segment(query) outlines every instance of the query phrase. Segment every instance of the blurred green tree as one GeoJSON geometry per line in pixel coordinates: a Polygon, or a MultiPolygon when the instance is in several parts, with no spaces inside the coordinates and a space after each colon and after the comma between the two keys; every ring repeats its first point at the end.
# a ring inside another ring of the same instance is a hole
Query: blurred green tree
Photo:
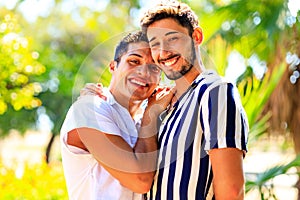
{"type": "Polygon", "coordinates": [[[127,4],[125,0],[122,4],[113,3],[107,4],[105,8],[99,11],[84,7],[75,7],[69,15],[60,9],[61,4],[57,4],[48,18],[39,18],[30,31],[46,30],[43,32],[39,31],[40,37],[36,37],[38,48],[41,53],[41,62],[47,66],[47,71],[43,76],[42,84],[45,86],[43,91],[39,96],[44,105],[43,111],[50,119],[53,122],[52,135],[46,150],[46,158],[48,162],[52,143],[56,135],[58,135],[66,113],[72,102],[76,99],[79,94],[79,90],[88,82],[96,82],[100,81],[105,85],[109,84],[110,76],[107,70],[109,60],[113,58],[114,44],[119,40],[114,38],[116,38],[127,30],[133,29],[130,22],[129,8],[134,5],[127,4]]]}
{"type": "Polygon", "coordinates": [[[46,72],[46,68],[39,60],[39,53],[33,47],[33,42],[30,38],[25,36],[20,24],[20,17],[9,11],[0,8],[0,86],[0,119],[1,123],[0,132],[0,136],[6,135],[10,129],[17,128],[21,125],[22,132],[31,126],[25,120],[32,117],[27,115],[31,110],[40,106],[42,102],[37,96],[42,90],[41,84],[34,79],[46,72]],[[19,124],[17,118],[13,115],[17,111],[24,113],[23,119],[19,124]]]}
{"type": "MultiPolygon", "coordinates": [[[[49,16],[45,17],[38,17],[36,21],[30,23],[23,20],[20,25],[24,34],[31,38],[32,45],[39,56],[39,62],[44,64],[35,66],[41,68],[37,76],[32,84],[37,91],[34,91],[34,98],[31,100],[41,100],[34,104],[29,104],[38,109],[30,110],[20,110],[6,109],[7,111],[0,116],[1,131],[0,135],[4,136],[8,134],[10,129],[14,129],[18,130],[22,133],[29,128],[37,128],[37,125],[44,127],[49,126],[52,136],[46,149],[46,161],[49,162],[51,148],[54,138],[58,135],[66,113],[71,104],[77,97],[81,88],[88,82],[94,82],[101,81],[106,86],[110,79],[110,75],[107,70],[108,62],[113,56],[114,46],[121,36],[124,35],[124,31],[130,31],[138,29],[133,24],[134,12],[139,6],[138,2],[128,1],[124,1],[120,3],[113,1],[104,5],[105,1],[97,3],[103,8],[96,10],[95,8],[82,5],[71,4],[71,10],[65,11],[65,3],[71,3],[66,1],[56,1],[56,3],[49,12],[49,16]]],[[[13,10],[12,15],[20,14],[17,6],[13,10]]],[[[15,5],[20,6],[26,1],[21,1],[15,5]]],[[[12,73],[16,73],[15,68],[9,68],[12,73]]],[[[22,95],[21,102],[25,103],[25,99],[22,95]]],[[[36,63],[27,61],[32,65],[36,63]]],[[[8,56],[13,56],[8,52],[8,56]]],[[[3,61],[8,59],[0,59],[3,61]]]]}
{"type": "MultiPolygon", "coordinates": [[[[248,1],[244,0],[223,1],[217,0],[206,0],[198,1],[190,0],[186,2],[194,9],[199,17],[201,26],[204,30],[205,38],[203,47],[212,58],[219,73],[224,75],[228,66],[229,57],[233,52],[242,56],[247,70],[240,77],[237,82],[246,108],[252,130],[258,135],[266,131],[267,119],[270,123],[270,131],[276,130],[286,133],[288,129],[292,134],[297,152],[298,154],[300,150],[299,128],[300,108],[298,99],[299,95],[299,82],[296,75],[299,70],[299,15],[292,15],[288,8],[288,0],[263,1],[259,0],[248,1]],[[276,85],[275,91],[269,100],[268,98],[276,85]],[[285,129],[281,130],[282,124],[286,124],[285,129]],[[263,73],[257,74],[258,67],[263,73]],[[271,110],[272,115],[269,119],[268,114],[271,110]],[[268,116],[261,120],[261,115],[268,116]],[[294,61],[286,58],[293,57],[294,61]],[[281,78],[278,85],[275,84],[281,78]]],[[[20,21],[22,34],[26,35],[36,53],[31,54],[35,59],[38,54],[38,60],[46,69],[45,73],[29,74],[30,82],[37,87],[32,96],[33,105],[39,106],[42,100],[42,106],[33,110],[22,109],[17,112],[13,109],[13,105],[4,99],[2,92],[6,91],[9,87],[0,85],[2,104],[7,106],[0,107],[5,113],[0,116],[1,130],[0,135],[5,135],[12,128],[22,131],[33,125],[43,116],[47,116],[52,123],[51,131],[53,136],[50,141],[47,150],[47,159],[49,159],[50,148],[54,138],[58,133],[67,110],[73,101],[77,98],[80,88],[87,82],[100,82],[107,84],[110,76],[106,69],[107,62],[113,52],[113,46],[122,32],[132,30],[137,28],[136,20],[138,11],[146,1],[138,0],[131,1],[127,0],[121,2],[114,0],[98,2],[101,8],[75,4],[65,0],[56,0],[54,6],[49,9],[49,16],[39,18],[34,22],[20,21]]],[[[17,2],[13,15],[19,12],[18,7],[27,0],[17,2]]],[[[22,108],[35,108],[26,106],[26,97],[22,108]]],[[[0,62],[9,62],[1,57],[0,62]]],[[[9,98],[16,96],[8,94],[9,98]]],[[[4,32],[0,32],[3,39],[4,32]]],[[[38,62],[33,59],[32,63],[38,62]]],[[[3,55],[13,55],[7,53],[3,55]]],[[[243,66],[234,66],[238,68],[243,66]]]]}

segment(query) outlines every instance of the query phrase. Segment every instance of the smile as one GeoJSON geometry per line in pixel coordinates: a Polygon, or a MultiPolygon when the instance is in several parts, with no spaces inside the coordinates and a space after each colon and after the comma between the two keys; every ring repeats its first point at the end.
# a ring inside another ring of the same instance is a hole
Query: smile
{"type": "Polygon", "coordinates": [[[140,80],[134,79],[130,79],[129,81],[134,84],[144,87],[148,87],[149,85],[149,84],[140,80]]]}
{"type": "Polygon", "coordinates": [[[178,60],[180,56],[176,55],[177,56],[173,56],[170,58],[164,59],[160,61],[160,63],[168,67],[175,64],[178,60]]]}

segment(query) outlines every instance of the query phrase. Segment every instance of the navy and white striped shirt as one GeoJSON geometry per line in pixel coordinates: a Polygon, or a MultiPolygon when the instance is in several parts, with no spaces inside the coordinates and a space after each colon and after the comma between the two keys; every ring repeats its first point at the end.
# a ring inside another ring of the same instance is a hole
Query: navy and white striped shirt
{"type": "Polygon", "coordinates": [[[153,200],[169,200],[184,199],[195,200],[214,199],[212,184],[213,175],[211,165],[207,151],[214,148],[223,148],[232,147],[247,151],[246,145],[249,131],[247,118],[241,103],[237,89],[234,85],[225,81],[213,71],[206,71],[199,75],[188,90],[176,103],[173,110],[167,114],[160,127],[158,138],[159,150],[158,165],[157,172],[155,176],[153,186],[148,195],[148,199],[153,200]]]}

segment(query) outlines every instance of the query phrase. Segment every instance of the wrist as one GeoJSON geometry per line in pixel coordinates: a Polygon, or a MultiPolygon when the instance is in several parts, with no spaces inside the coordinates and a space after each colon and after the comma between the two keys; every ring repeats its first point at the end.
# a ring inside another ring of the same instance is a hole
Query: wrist
{"type": "Polygon", "coordinates": [[[145,110],[141,123],[140,133],[144,133],[142,135],[138,135],[140,136],[138,137],[147,138],[154,136],[156,137],[157,131],[157,123],[159,115],[158,112],[152,112],[148,110],[146,112],[145,110]]]}
{"type": "Polygon", "coordinates": [[[152,119],[152,117],[156,117],[157,118],[165,109],[164,107],[158,104],[154,104],[156,105],[152,105],[147,107],[146,108],[144,113],[151,117],[152,119]]]}

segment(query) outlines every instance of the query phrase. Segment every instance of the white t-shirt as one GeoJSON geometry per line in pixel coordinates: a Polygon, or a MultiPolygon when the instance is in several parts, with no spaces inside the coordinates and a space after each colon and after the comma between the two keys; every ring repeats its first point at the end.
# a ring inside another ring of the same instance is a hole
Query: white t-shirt
{"type": "Polygon", "coordinates": [[[105,90],[107,101],[105,101],[96,96],[83,96],[74,103],[69,110],[61,129],[61,146],[62,160],[68,193],[71,200],[79,199],[94,200],[141,200],[143,195],[135,193],[119,184],[119,181],[110,175],[94,158],[90,153],[76,147],[68,145],[66,142],[68,132],[76,128],[83,127],[93,128],[106,133],[111,133],[122,137],[133,148],[137,140],[141,117],[135,121],[131,117],[127,109],[126,109],[116,102],[111,93],[107,90],[105,90]]]}

